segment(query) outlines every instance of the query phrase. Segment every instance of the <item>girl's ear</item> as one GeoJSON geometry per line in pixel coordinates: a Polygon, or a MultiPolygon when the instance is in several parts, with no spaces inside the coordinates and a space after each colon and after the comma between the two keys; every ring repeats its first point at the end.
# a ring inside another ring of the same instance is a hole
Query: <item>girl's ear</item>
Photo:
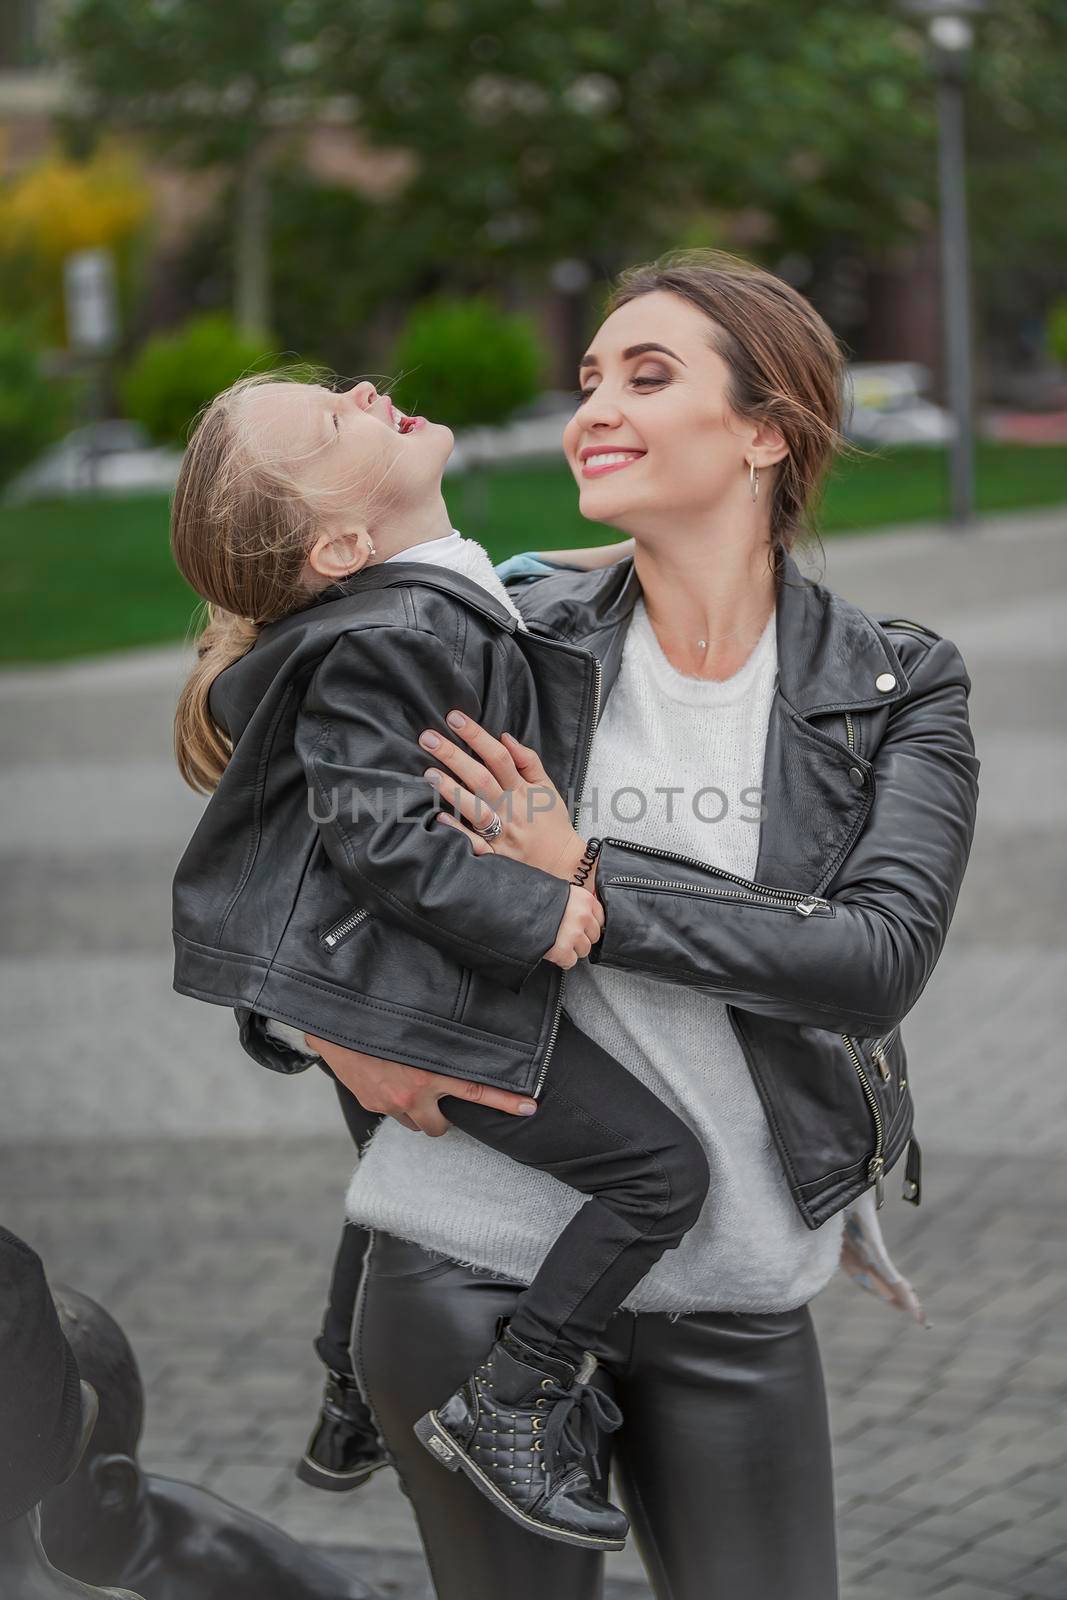
{"type": "Polygon", "coordinates": [[[365,529],[350,529],[342,533],[323,533],[316,538],[308,552],[307,563],[313,573],[331,582],[338,581],[365,567],[375,550],[365,529]]]}

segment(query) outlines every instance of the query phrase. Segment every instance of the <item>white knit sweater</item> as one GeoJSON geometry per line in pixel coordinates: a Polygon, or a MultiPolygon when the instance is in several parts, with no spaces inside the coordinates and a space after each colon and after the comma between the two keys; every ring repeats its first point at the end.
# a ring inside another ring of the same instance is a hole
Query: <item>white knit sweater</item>
{"type": "MultiPolygon", "coordinates": [[[[687,1120],[707,1149],[713,1179],[705,1212],[678,1249],[663,1257],[625,1303],[633,1310],[678,1313],[694,1310],[786,1310],[808,1301],[829,1279],[839,1260],[842,1224],[840,1214],[813,1233],[804,1226],[790,1196],[758,1097],[722,1003],[703,993],[581,962],[567,977],[565,1005],[574,1022],[687,1120]]],[[[639,600],[626,638],[620,672],[594,737],[581,821],[584,831],[623,837],[688,854],[751,878],[756,863],[763,754],[777,662],[773,615],[749,658],[732,678],[719,682],[687,678],[669,665],[639,600]]],[[[430,1141],[386,1119],[358,1166],[348,1191],[350,1219],[523,1282],[531,1281],[548,1247],[584,1200],[555,1179],[516,1164],[457,1130],[430,1141]]],[[[487,558],[444,540],[430,558],[466,571],[513,607],[487,558]]]]}

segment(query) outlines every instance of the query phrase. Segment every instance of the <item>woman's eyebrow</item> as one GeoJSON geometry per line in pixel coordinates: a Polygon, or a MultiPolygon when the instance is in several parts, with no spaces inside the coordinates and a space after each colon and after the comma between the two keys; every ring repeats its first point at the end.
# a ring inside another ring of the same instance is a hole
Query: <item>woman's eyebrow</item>
{"type": "MultiPolygon", "coordinates": [[[[629,347],[622,352],[622,360],[627,361],[642,355],[653,352],[666,354],[684,366],[688,364],[666,346],[653,342],[647,342],[629,347]]],[[[582,359],[579,365],[579,372],[589,368],[599,369],[599,360],[593,352],[589,352],[582,359]]]]}

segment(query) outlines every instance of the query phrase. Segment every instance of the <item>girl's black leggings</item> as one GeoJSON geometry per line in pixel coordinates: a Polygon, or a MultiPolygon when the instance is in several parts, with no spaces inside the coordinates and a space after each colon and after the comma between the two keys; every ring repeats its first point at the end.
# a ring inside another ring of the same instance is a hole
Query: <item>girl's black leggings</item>
{"type": "MultiPolygon", "coordinates": [[[[680,1243],[699,1215],[710,1185],[705,1150],[688,1126],[654,1094],[578,1028],[564,1011],[536,1114],[525,1119],[449,1096],[440,1103],[443,1116],[473,1137],[522,1164],[545,1172],[589,1197],[554,1241],[531,1286],[521,1296],[510,1319],[513,1332],[537,1350],[579,1363],[585,1350],[596,1350],[608,1320],[659,1258],[680,1243]]],[[[346,1238],[337,1267],[347,1271],[350,1257],[354,1265],[357,1240],[346,1238]]],[[[363,1142],[350,1119],[357,1143],[363,1142]]]]}
{"type": "MultiPolygon", "coordinates": [[[[691,1314],[680,1317],[620,1312],[609,1321],[595,1380],[616,1397],[625,1415],[624,1429],[603,1441],[601,1473],[610,1465],[657,1600],[836,1600],[837,1588],[830,1447],[821,1368],[809,1311],[804,1307],[781,1314],[691,1314]]],[[[604,1556],[548,1541],[505,1518],[462,1474],[445,1473],[414,1437],[412,1423],[459,1386],[492,1344],[497,1316],[512,1315],[522,1287],[380,1232],[372,1240],[357,1308],[355,1348],[362,1384],[416,1513],[438,1600],[601,1600],[604,1556]]]]}

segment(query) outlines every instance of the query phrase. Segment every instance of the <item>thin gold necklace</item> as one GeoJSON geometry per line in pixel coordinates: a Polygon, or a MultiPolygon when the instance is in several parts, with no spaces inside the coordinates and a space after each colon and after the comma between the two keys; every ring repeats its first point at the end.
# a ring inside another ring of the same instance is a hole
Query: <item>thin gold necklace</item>
{"type": "MultiPolygon", "coordinates": [[[[719,643],[736,636],[742,629],[744,625],[738,625],[738,627],[711,640],[701,639],[694,641],[687,637],[683,642],[688,646],[694,643],[696,647],[706,651],[710,643],[719,643]]],[[[751,640],[754,644],[760,638],[770,619],[770,613],[751,640]]],[[[660,629],[649,614],[646,607],[646,614],[650,625],[658,636],[660,629]]],[[[676,638],[680,637],[675,630],[667,629],[668,634],[676,638]]]]}

